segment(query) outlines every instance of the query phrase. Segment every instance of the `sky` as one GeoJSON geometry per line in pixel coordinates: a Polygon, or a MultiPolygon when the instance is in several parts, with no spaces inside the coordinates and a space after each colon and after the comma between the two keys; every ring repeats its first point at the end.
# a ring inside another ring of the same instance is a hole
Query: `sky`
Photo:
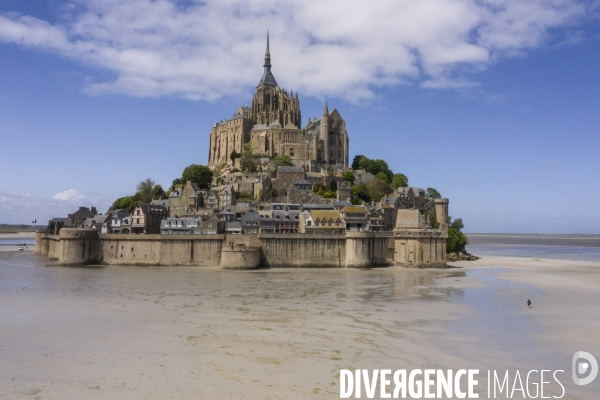
{"type": "Polygon", "coordinates": [[[137,182],[149,177],[166,188],[189,165],[207,163],[210,130],[215,122],[232,116],[239,105],[249,104],[262,72],[267,24],[270,28],[271,68],[280,86],[299,93],[304,126],[308,117],[321,116],[325,101],[345,119],[350,141],[350,159],[359,154],[387,161],[393,171],[407,174],[410,186],[435,188],[450,201],[450,216],[463,218],[466,232],[600,233],[600,0],[383,0],[375,2],[348,0],[206,0],[202,1],[148,0],[0,0],[0,223],[41,223],[92,204],[104,213],[116,198],[134,193],[137,182]]]}

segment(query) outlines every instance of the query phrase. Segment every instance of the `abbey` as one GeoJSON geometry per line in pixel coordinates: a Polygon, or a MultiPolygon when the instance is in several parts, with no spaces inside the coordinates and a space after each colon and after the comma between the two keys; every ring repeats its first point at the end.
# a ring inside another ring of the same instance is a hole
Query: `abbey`
{"type": "Polygon", "coordinates": [[[217,168],[224,163],[231,163],[230,155],[234,152],[243,153],[245,143],[251,143],[253,154],[271,158],[281,156],[289,156],[297,167],[303,167],[306,172],[318,171],[325,166],[332,165],[337,169],[346,169],[348,165],[348,156],[349,142],[344,119],[335,108],[330,114],[326,103],[321,118],[308,118],[306,126],[302,130],[299,94],[282,88],[278,85],[272,72],[269,45],[269,35],[268,32],[263,74],[258,84],[250,107],[238,107],[237,112],[229,119],[215,123],[210,134],[210,141],[208,167],[217,168]]]}

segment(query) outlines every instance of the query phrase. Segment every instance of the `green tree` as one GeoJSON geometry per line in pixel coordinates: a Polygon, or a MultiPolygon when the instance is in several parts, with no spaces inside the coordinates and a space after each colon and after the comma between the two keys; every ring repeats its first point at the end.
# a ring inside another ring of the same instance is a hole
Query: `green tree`
{"type": "Polygon", "coordinates": [[[150,194],[152,193],[152,189],[155,185],[155,182],[150,178],[148,178],[143,181],[137,184],[136,189],[137,193],[141,195],[150,194]]]}
{"type": "Polygon", "coordinates": [[[136,195],[138,196],[138,200],[143,203],[149,203],[152,199],[153,195],[152,191],[156,183],[150,178],[148,178],[143,181],[139,182],[136,187],[136,195]]]}
{"type": "Polygon", "coordinates": [[[388,182],[392,180],[393,174],[386,161],[379,159],[370,159],[364,156],[359,160],[359,169],[363,169],[367,172],[372,173],[370,174],[376,175],[381,172],[385,174],[388,178],[388,182]]]}
{"type": "Polygon", "coordinates": [[[113,208],[116,209],[124,209],[130,212],[137,206],[137,202],[132,200],[132,196],[126,196],[124,197],[118,198],[113,204],[113,208]]]}
{"type": "Polygon", "coordinates": [[[232,164],[234,163],[236,158],[240,158],[241,156],[241,154],[236,152],[237,151],[233,150],[232,151],[230,154],[230,158],[232,162],[232,164]]]}
{"type": "Polygon", "coordinates": [[[352,171],[345,171],[343,175],[343,181],[348,182],[351,184],[353,184],[355,180],[355,177],[352,171]]]}
{"type": "Polygon", "coordinates": [[[463,220],[459,218],[453,221],[451,217],[449,217],[449,221],[447,245],[447,253],[460,252],[466,252],[465,247],[468,242],[467,236],[460,231],[464,228],[463,220]]]}
{"type": "Polygon", "coordinates": [[[375,175],[375,179],[379,179],[384,181],[389,184],[390,182],[389,178],[388,177],[385,173],[381,172],[380,172],[375,175]]]}
{"type": "Polygon", "coordinates": [[[386,195],[390,193],[392,190],[389,184],[385,180],[374,178],[368,185],[368,189],[371,200],[379,201],[386,195]]]}
{"type": "Polygon", "coordinates": [[[293,164],[290,156],[286,155],[282,156],[280,156],[275,158],[272,160],[275,166],[293,166],[293,164]]]}
{"type": "Polygon", "coordinates": [[[356,155],[353,159],[351,166],[353,170],[357,170],[359,169],[359,165],[360,159],[364,157],[363,155],[356,155]]]}
{"type": "Polygon", "coordinates": [[[208,189],[211,187],[213,179],[213,173],[211,169],[205,166],[197,164],[192,164],[185,168],[182,174],[182,181],[190,181],[196,184],[203,189],[208,189]]]}
{"type": "Polygon", "coordinates": [[[165,192],[163,189],[161,185],[157,184],[152,188],[152,198],[157,197],[161,198],[164,194],[165,196],[165,192]]]}
{"type": "Polygon", "coordinates": [[[366,202],[369,202],[371,199],[368,186],[363,182],[361,180],[356,186],[352,187],[352,193],[354,197],[366,202]]]}
{"type": "Polygon", "coordinates": [[[394,191],[395,190],[399,187],[408,187],[408,177],[405,175],[401,173],[396,173],[395,175],[394,173],[391,183],[391,187],[394,191]]]}
{"type": "Polygon", "coordinates": [[[436,199],[443,197],[441,195],[436,189],[430,187],[426,189],[426,196],[429,197],[436,199]]]}
{"type": "Polygon", "coordinates": [[[427,217],[428,221],[434,229],[438,229],[440,225],[440,223],[438,222],[433,214],[428,214],[427,217]]]}
{"type": "Polygon", "coordinates": [[[172,181],[171,190],[172,190],[177,186],[183,184],[185,184],[185,182],[183,182],[181,178],[177,178],[172,181]]]}

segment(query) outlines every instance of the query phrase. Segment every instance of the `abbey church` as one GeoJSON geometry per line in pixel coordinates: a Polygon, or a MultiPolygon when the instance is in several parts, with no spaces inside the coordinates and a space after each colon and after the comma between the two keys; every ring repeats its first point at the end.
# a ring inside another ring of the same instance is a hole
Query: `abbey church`
{"type": "Polygon", "coordinates": [[[348,156],[349,142],[344,120],[335,108],[330,114],[326,103],[322,117],[308,118],[306,126],[302,130],[300,104],[298,94],[280,87],[271,70],[271,62],[269,46],[269,35],[268,32],[263,74],[258,84],[250,107],[238,107],[237,112],[229,119],[215,123],[211,131],[208,166],[214,169],[224,163],[231,164],[230,156],[232,152],[242,153],[245,144],[251,142],[254,154],[270,158],[288,155],[297,167],[303,167],[306,172],[318,171],[322,168],[330,165],[339,170],[348,168],[348,156]]]}

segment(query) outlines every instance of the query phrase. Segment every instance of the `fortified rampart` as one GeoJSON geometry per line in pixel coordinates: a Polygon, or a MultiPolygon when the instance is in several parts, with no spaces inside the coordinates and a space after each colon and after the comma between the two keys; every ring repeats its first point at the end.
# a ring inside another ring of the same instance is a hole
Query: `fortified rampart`
{"type": "Polygon", "coordinates": [[[154,265],[163,266],[219,266],[225,269],[249,269],[259,267],[281,268],[286,267],[297,267],[366,268],[376,266],[401,265],[411,267],[445,267],[445,243],[447,235],[447,226],[443,224],[441,229],[406,228],[392,232],[348,232],[339,235],[323,234],[271,234],[249,235],[100,235],[92,229],[63,228],[58,235],[37,231],[35,252],[63,264],[154,265]]]}

